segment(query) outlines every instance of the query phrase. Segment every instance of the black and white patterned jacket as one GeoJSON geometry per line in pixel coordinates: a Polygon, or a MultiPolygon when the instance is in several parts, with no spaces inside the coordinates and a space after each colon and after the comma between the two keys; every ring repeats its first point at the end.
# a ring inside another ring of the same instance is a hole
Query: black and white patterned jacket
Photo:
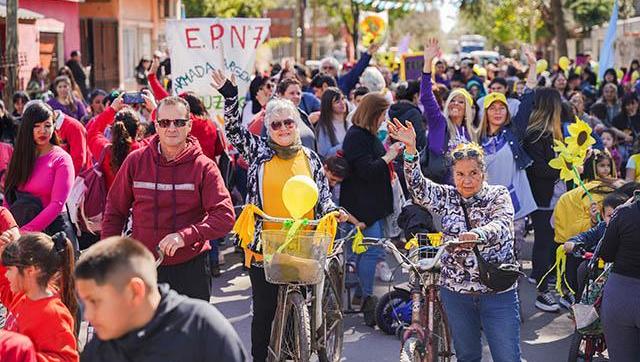
{"type": "MultiPolygon", "coordinates": [[[[468,231],[476,233],[486,242],[478,246],[481,254],[488,262],[494,264],[515,263],[514,244],[514,210],[508,189],[499,185],[489,185],[485,182],[479,192],[471,198],[463,199],[454,186],[438,184],[424,177],[419,166],[419,162],[417,158],[412,162],[405,161],[404,170],[407,184],[413,198],[414,202],[426,208],[432,213],[442,215],[443,237],[444,242],[457,237],[460,233],[468,231]],[[467,230],[462,203],[466,205],[472,230],[467,230]]],[[[493,293],[493,291],[481,283],[479,275],[476,257],[472,251],[459,251],[451,253],[445,251],[441,258],[441,266],[440,285],[450,290],[461,293],[493,293]]]]}
{"type": "MultiPolygon", "coordinates": [[[[267,138],[254,135],[247,128],[242,125],[238,102],[238,89],[228,81],[219,91],[225,98],[224,114],[225,120],[225,130],[227,138],[249,165],[247,173],[247,192],[246,203],[255,205],[262,210],[262,179],[264,175],[264,165],[276,155],[275,151],[268,146],[267,138]]],[[[315,217],[319,218],[332,211],[337,211],[338,207],[333,203],[327,179],[324,173],[323,164],[319,156],[310,149],[303,147],[303,151],[308,159],[312,177],[316,183],[319,193],[318,201],[314,210],[315,217]]],[[[262,228],[262,220],[257,217],[254,239],[248,246],[253,252],[261,252],[259,238],[262,228]]]]}

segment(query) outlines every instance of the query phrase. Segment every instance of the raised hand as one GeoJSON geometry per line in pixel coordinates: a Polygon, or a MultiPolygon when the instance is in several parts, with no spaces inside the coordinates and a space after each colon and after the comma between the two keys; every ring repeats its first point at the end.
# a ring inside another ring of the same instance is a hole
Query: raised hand
{"type": "Polygon", "coordinates": [[[406,126],[401,123],[397,118],[395,118],[387,123],[387,128],[390,136],[394,139],[404,144],[406,148],[406,152],[409,154],[413,154],[417,153],[416,144],[416,134],[415,130],[410,122],[406,122],[406,126]]]}
{"type": "Polygon", "coordinates": [[[147,72],[146,73],[147,77],[150,74],[156,74],[160,64],[158,59],[154,57],[151,62],[151,64],[147,72]]]}
{"type": "Polygon", "coordinates": [[[375,43],[371,43],[368,47],[367,51],[369,55],[373,56],[378,50],[380,48],[380,44],[375,43]]]}
{"type": "MultiPolygon", "coordinates": [[[[228,79],[222,70],[218,69],[213,71],[212,76],[212,82],[211,84],[215,89],[220,90],[228,79]]],[[[236,81],[235,76],[236,75],[232,74],[230,79],[229,79],[233,86],[236,86],[236,81]]]]}
{"type": "Polygon", "coordinates": [[[430,73],[433,60],[441,55],[441,50],[439,45],[439,41],[435,38],[428,38],[425,44],[423,53],[424,59],[424,64],[423,71],[426,73],[430,73]]]}
{"type": "Polygon", "coordinates": [[[152,112],[157,106],[154,95],[147,89],[145,89],[141,91],[141,95],[144,100],[144,104],[147,111],[152,112]]]}
{"type": "Polygon", "coordinates": [[[111,102],[110,107],[116,112],[120,111],[125,105],[124,101],[123,100],[124,93],[123,91],[120,95],[111,102]]]}
{"type": "Polygon", "coordinates": [[[533,66],[535,69],[536,62],[536,58],[535,53],[532,46],[530,45],[524,44],[522,47],[523,54],[524,54],[526,58],[529,65],[529,66],[533,66]]]}

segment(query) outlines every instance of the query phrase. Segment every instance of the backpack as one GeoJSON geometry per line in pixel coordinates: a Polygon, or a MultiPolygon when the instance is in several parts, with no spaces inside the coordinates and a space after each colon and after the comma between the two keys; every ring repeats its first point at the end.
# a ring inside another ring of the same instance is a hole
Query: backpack
{"type": "Polygon", "coordinates": [[[71,222],[75,225],[79,235],[83,231],[95,234],[101,232],[101,224],[104,210],[106,206],[106,200],[108,191],[101,167],[107,151],[110,147],[104,147],[97,162],[91,167],[81,172],[76,178],[66,203],[71,222]]]}

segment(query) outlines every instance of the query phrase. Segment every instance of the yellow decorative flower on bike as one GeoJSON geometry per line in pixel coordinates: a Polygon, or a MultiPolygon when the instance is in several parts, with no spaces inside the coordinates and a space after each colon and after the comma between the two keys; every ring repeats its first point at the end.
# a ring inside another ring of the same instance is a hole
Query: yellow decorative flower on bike
{"type": "Polygon", "coordinates": [[[564,181],[574,181],[577,185],[580,181],[579,175],[575,171],[575,167],[580,166],[584,160],[584,156],[580,157],[580,155],[576,154],[574,149],[566,146],[560,141],[556,140],[554,149],[558,154],[558,156],[549,162],[549,166],[560,171],[560,178],[564,181]]]}

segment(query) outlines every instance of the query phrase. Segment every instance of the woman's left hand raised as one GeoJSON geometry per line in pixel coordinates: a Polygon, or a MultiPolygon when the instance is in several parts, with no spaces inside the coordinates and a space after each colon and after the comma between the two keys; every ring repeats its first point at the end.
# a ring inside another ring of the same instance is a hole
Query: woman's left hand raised
{"type": "Polygon", "coordinates": [[[416,133],[411,122],[406,122],[406,126],[401,123],[398,119],[394,118],[393,121],[389,121],[387,124],[387,128],[390,136],[394,139],[401,142],[405,145],[407,153],[412,154],[417,153],[416,144],[416,133]]]}

